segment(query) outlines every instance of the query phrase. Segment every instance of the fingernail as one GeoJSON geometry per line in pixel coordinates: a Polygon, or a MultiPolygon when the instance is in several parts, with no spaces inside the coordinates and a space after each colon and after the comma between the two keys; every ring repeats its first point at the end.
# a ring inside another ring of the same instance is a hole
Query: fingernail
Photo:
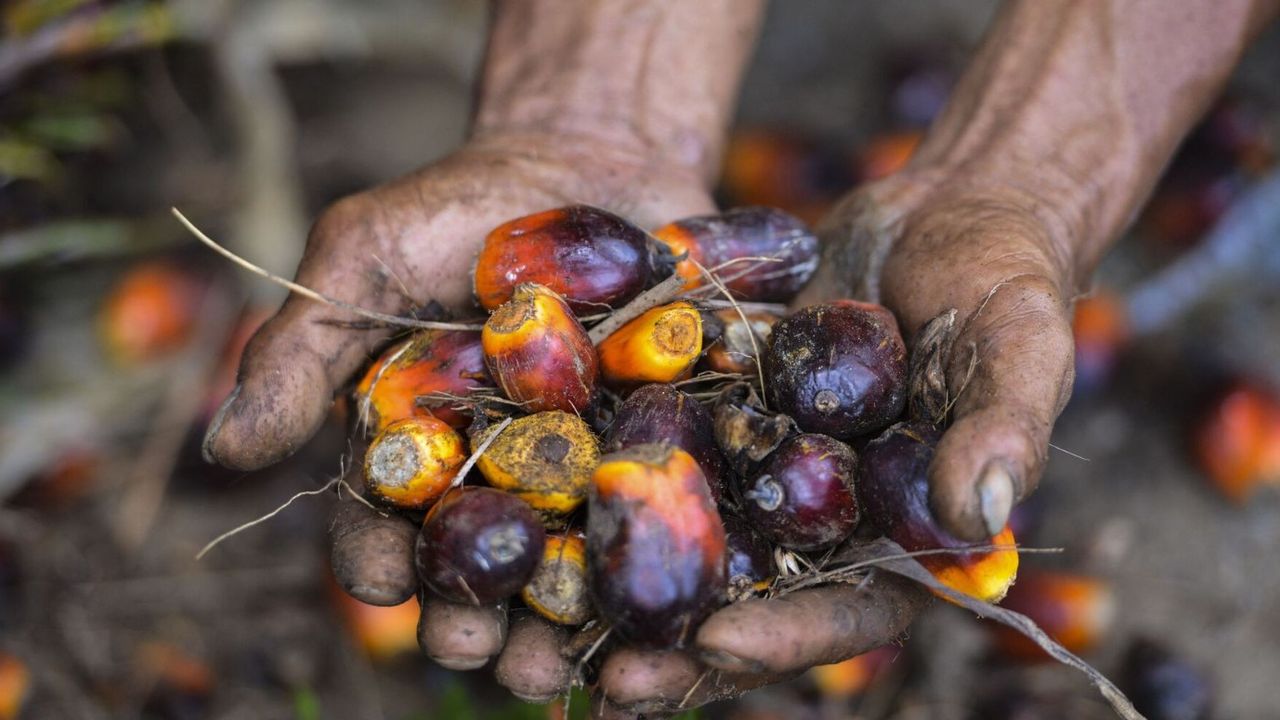
{"type": "Polygon", "coordinates": [[[700,652],[701,659],[707,664],[722,670],[733,672],[758,672],[764,668],[761,663],[744,659],[722,650],[713,650],[707,649],[700,652]]]}
{"type": "Polygon", "coordinates": [[[201,446],[201,453],[205,463],[216,464],[217,460],[212,451],[212,446],[226,418],[230,408],[237,398],[241,391],[241,385],[237,384],[223,402],[213,417],[208,427],[201,446]]]}
{"type": "Polygon", "coordinates": [[[1014,494],[1012,477],[1002,461],[993,460],[987,464],[978,482],[976,490],[980,514],[988,535],[993,537],[1001,532],[1006,524],[1012,507],[1014,494]]]}
{"type": "Polygon", "coordinates": [[[477,669],[484,666],[489,660],[488,656],[480,658],[461,656],[430,656],[432,660],[442,667],[446,669],[458,671],[465,671],[477,669]]]}

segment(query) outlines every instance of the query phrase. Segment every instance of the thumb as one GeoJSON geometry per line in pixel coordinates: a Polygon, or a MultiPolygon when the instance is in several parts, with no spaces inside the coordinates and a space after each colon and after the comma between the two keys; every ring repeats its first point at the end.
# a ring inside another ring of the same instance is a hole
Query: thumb
{"type": "MultiPolygon", "coordinates": [[[[291,455],[321,427],[337,391],[364,361],[371,349],[389,333],[384,329],[356,329],[343,324],[360,318],[347,311],[294,294],[248,343],[242,356],[237,384],[209,425],[202,448],[205,459],[243,472],[264,467],[291,455]]],[[[390,313],[403,313],[409,301],[392,290],[388,272],[374,260],[376,237],[362,203],[349,199],[332,206],[313,227],[297,277],[299,283],[322,293],[365,308],[390,313]]]]}

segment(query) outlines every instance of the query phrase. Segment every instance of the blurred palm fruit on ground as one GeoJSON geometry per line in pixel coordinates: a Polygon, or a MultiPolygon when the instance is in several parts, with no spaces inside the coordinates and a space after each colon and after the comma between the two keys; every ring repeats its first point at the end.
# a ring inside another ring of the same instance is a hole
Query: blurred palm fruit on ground
{"type": "Polygon", "coordinates": [[[104,302],[98,318],[99,333],[109,356],[119,363],[127,365],[156,359],[182,348],[191,337],[200,312],[200,303],[205,290],[204,284],[186,271],[166,262],[148,262],[133,267],[121,278],[104,302]]]}
{"type": "MultiPolygon", "coordinates": [[[[1075,574],[1024,569],[1000,604],[1004,607],[1029,617],[1054,640],[1073,653],[1081,654],[1092,650],[1110,631],[1116,612],[1116,601],[1109,584],[1097,578],[1075,574]]],[[[1023,661],[1043,661],[1051,659],[1042,649],[1024,636],[1001,625],[992,625],[998,647],[1006,656],[1023,661]]]]}
{"type": "Polygon", "coordinates": [[[388,348],[368,370],[357,387],[355,395],[357,412],[370,431],[376,433],[391,423],[409,417],[434,416],[457,428],[465,427],[470,421],[470,414],[455,408],[448,400],[431,400],[432,393],[445,393],[465,399],[471,390],[491,384],[485,366],[480,333],[472,331],[446,330],[426,330],[388,348]]]}
{"type": "Polygon", "coordinates": [[[1212,485],[1226,498],[1237,503],[1245,503],[1260,487],[1280,485],[1280,397],[1254,384],[1238,383],[1213,402],[1195,430],[1194,447],[1198,462],[1212,485]]]}

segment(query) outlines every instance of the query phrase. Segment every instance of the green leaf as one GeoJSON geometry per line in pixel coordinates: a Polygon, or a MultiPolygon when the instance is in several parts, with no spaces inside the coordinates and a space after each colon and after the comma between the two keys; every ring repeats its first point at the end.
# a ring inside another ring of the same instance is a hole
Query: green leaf
{"type": "Polygon", "coordinates": [[[319,698],[310,688],[304,687],[295,688],[293,700],[295,720],[321,720],[321,714],[319,698]]]}

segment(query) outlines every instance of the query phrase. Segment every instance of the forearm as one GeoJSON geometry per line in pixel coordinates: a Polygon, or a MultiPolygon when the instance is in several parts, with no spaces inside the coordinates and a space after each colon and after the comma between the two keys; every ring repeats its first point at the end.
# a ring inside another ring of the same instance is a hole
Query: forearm
{"type": "Polygon", "coordinates": [[[1179,143],[1220,90],[1245,47],[1280,7],[1276,0],[1026,0],[1009,2],[1001,11],[943,115],[938,119],[912,165],[926,176],[963,179],[961,184],[997,187],[1000,198],[1024,204],[1042,218],[1073,281],[1080,282],[1133,217],[1179,143]]]}
{"type": "Polygon", "coordinates": [[[686,167],[710,183],[718,167],[725,131],[731,116],[741,77],[764,11],[760,0],[496,0],[472,132],[480,140],[497,133],[554,133],[587,137],[676,166],[686,167]]]}

